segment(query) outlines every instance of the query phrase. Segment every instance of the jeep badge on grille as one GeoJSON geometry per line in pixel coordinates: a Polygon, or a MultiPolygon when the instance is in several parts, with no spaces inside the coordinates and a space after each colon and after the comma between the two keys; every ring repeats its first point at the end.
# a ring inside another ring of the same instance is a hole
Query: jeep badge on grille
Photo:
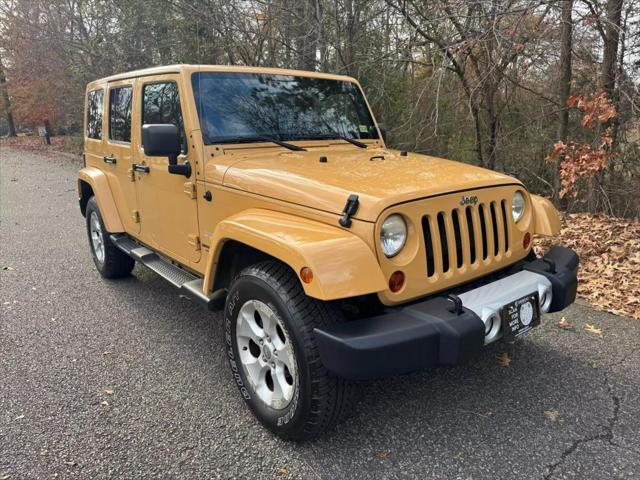
{"type": "Polygon", "coordinates": [[[462,196],[460,201],[460,205],[464,206],[465,205],[474,205],[478,203],[478,197],[476,196],[462,196]]]}

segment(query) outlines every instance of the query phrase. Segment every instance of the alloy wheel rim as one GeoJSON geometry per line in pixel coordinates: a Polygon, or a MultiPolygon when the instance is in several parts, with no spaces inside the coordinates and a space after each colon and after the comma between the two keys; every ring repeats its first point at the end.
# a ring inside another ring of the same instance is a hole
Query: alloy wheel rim
{"type": "Polygon", "coordinates": [[[105,256],[105,248],[103,232],[101,226],[100,222],[96,213],[92,211],[90,218],[90,233],[93,251],[99,263],[103,264],[105,256]]]}
{"type": "Polygon", "coordinates": [[[241,308],[237,317],[236,339],[238,347],[240,361],[246,377],[256,395],[268,406],[276,410],[280,410],[286,408],[293,398],[297,382],[297,367],[292,343],[280,318],[269,306],[258,300],[248,300],[241,308]]]}

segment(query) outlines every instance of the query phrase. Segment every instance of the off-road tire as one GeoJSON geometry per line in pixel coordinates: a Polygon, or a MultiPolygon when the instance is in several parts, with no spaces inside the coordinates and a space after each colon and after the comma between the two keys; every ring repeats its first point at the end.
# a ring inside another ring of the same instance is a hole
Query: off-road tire
{"type": "Polygon", "coordinates": [[[331,374],[321,362],[313,328],[326,326],[344,320],[340,312],[328,303],[306,296],[298,278],[289,267],[277,261],[266,261],[246,268],[233,281],[225,303],[224,328],[225,346],[233,376],[242,396],[256,417],[269,429],[286,440],[304,440],[316,437],[348,416],[357,402],[358,394],[357,385],[331,374]],[[236,334],[237,316],[242,306],[249,300],[258,300],[268,305],[281,319],[293,344],[298,373],[298,379],[293,399],[284,409],[278,410],[273,409],[258,397],[247,378],[240,360],[236,334]]]}
{"type": "Polygon", "coordinates": [[[124,277],[129,275],[134,267],[135,261],[123,252],[111,242],[110,235],[105,226],[99,210],[97,202],[93,195],[88,201],[85,214],[88,239],[91,252],[94,263],[100,274],[105,278],[112,279],[124,277]],[[96,215],[101,228],[104,246],[104,258],[101,262],[96,253],[92,239],[91,228],[92,215],[96,215]]]}

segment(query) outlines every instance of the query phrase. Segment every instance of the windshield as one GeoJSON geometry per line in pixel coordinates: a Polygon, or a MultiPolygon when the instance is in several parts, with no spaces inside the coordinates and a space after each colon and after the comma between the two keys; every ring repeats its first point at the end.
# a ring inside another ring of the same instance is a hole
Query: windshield
{"type": "Polygon", "coordinates": [[[363,96],[355,84],[338,80],[282,75],[224,72],[202,72],[193,74],[192,83],[205,144],[265,141],[264,137],[277,139],[282,141],[344,137],[360,139],[378,139],[378,134],[363,96]]]}

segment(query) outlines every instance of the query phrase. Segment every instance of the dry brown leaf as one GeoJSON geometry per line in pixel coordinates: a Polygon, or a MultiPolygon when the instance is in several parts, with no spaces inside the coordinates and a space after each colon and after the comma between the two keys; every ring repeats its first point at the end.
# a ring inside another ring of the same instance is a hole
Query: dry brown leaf
{"type": "Polygon", "coordinates": [[[584,327],[584,328],[587,332],[592,333],[598,335],[602,335],[602,330],[590,324],[586,324],[584,327]]]}
{"type": "Polygon", "coordinates": [[[276,474],[278,477],[287,476],[289,475],[289,470],[285,467],[279,467],[277,470],[276,474]]]}
{"type": "Polygon", "coordinates": [[[380,461],[384,461],[388,459],[390,456],[390,452],[386,451],[381,451],[379,452],[378,452],[377,456],[380,461]]]}
{"type": "Polygon", "coordinates": [[[548,411],[544,411],[544,415],[552,422],[554,422],[556,421],[559,414],[560,413],[556,410],[546,410],[548,411]]]}
{"type": "Polygon", "coordinates": [[[511,360],[508,353],[506,352],[501,355],[497,355],[496,358],[499,364],[504,367],[509,367],[511,360]]]}
{"type": "Polygon", "coordinates": [[[556,324],[557,327],[564,330],[572,329],[573,327],[566,319],[565,317],[562,317],[556,324]]]}
{"type": "Polygon", "coordinates": [[[103,392],[108,395],[113,395],[114,391],[115,390],[109,389],[108,389],[103,392]]]}

